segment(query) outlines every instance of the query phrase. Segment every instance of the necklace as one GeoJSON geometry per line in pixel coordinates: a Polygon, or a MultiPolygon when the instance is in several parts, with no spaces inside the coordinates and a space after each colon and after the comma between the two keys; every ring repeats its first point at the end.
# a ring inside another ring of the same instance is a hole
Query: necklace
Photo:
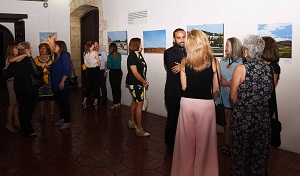
{"type": "Polygon", "coordinates": [[[225,67],[229,69],[230,68],[232,63],[234,62],[230,60],[232,59],[229,57],[228,58],[228,65],[225,67]]]}

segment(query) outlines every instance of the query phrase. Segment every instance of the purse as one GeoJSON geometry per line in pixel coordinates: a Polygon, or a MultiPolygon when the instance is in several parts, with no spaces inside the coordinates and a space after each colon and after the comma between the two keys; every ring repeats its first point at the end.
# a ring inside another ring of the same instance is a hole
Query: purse
{"type": "MultiPolygon", "coordinates": [[[[271,138],[270,142],[271,146],[278,148],[281,144],[281,135],[280,135],[282,128],[281,122],[278,119],[278,113],[277,104],[276,93],[275,88],[274,79],[272,76],[273,84],[273,90],[274,96],[275,102],[274,100],[275,110],[275,120],[273,117],[269,117],[271,118],[271,138]]],[[[274,75],[273,72],[272,75],[274,75]]]]}
{"type": "Polygon", "coordinates": [[[82,64],[82,69],[83,71],[87,70],[87,68],[86,64],[82,64]]]}
{"type": "Polygon", "coordinates": [[[35,88],[39,88],[44,84],[43,73],[42,71],[38,71],[37,67],[38,67],[35,63],[31,57],[30,59],[31,65],[33,69],[33,70],[31,74],[31,78],[32,84],[35,88]]]}
{"type": "Polygon", "coordinates": [[[148,98],[146,96],[146,89],[144,85],[144,93],[143,91],[144,95],[144,101],[142,110],[145,111],[147,110],[149,101],[148,102],[148,98]]]}
{"type": "Polygon", "coordinates": [[[71,60],[72,72],[73,77],[68,77],[65,81],[65,85],[69,88],[78,87],[78,76],[77,76],[74,68],[73,65],[72,61],[71,60]]]}
{"type": "MultiPolygon", "coordinates": [[[[215,105],[216,119],[216,123],[221,126],[225,126],[226,124],[225,109],[222,98],[221,94],[219,94],[221,101],[222,102],[218,104],[217,105],[215,101],[215,105]]],[[[217,75],[219,88],[220,88],[220,84],[218,72],[217,70],[217,75]]],[[[216,65],[216,71],[217,69],[217,63],[216,65]]]]}

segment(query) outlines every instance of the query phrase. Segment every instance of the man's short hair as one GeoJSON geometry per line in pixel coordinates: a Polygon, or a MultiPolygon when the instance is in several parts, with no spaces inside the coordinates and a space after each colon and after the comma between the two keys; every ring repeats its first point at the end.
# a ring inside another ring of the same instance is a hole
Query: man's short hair
{"type": "Polygon", "coordinates": [[[185,30],[181,28],[178,28],[174,30],[173,34],[173,38],[175,38],[175,34],[176,32],[181,31],[185,32],[185,30]]]}

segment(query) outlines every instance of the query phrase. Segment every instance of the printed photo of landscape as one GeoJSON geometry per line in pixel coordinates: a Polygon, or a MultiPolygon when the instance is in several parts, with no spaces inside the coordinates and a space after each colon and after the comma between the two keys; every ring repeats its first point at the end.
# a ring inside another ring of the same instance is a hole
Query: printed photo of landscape
{"type": "Polygon", "coordinates": [[[144,53],[164,53],[164,52],[166,49],[166,30],[155,30],[151,31],[143,31],[143,37],[144,53]]]}
{"type": "Polygon", "coordinates": [[[110,43],[116,43],[118,48],[118,52],[123,55],[127,55],[128,53],[127,36],[127,31],[115,31],[111,32],[108,32],[108,47],[110,43]]]}
{"type": "Polygon", "coordinates": [[[212,48],[213,56],[216,57],[223,57],[224,55],[224,25],[222,24],[204,24],[202,25],[193,25],[187,26],[187,30],[197,29],[202,31],[207,34],[210,44],[212,48]]]}
{"type": "Polygon", "coordinates": [[[258,35],[262,37],[265,36],[270,36],[274,38],[277,43],[279,48],[279,52],[280,58],[292,58],[292,24],[290,23],[275,23],[273,24],[259,24],[258,27],[258,35]]]}

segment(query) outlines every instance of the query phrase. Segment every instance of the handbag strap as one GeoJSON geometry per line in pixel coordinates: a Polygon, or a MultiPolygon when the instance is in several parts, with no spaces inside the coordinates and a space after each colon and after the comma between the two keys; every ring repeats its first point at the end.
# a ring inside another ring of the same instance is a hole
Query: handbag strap
{"type": "MultiPolygon", "coordinates": [[[[217,61],[216,61],[216,58],[214,58],[215,64],[216,64],[217,81],[218,80],[219,89],[221,89],[220,85],[219,74],[218,74],[217,63],[216,63],[217,61]]],[[[219,93],[219,95],[221,100],[221,104],[223,104],[222,95],[219,93]]],[[[213,86],[212,86],[212,89],[213,89],[213,86]]],[[[213,96],[213,93],[212,93],[212,96],[213,96]]],[[[213,81],[212,81],[213,82],[213,81]]],[[[213,84],[212,85],[213,85],[213,84]]]]}

